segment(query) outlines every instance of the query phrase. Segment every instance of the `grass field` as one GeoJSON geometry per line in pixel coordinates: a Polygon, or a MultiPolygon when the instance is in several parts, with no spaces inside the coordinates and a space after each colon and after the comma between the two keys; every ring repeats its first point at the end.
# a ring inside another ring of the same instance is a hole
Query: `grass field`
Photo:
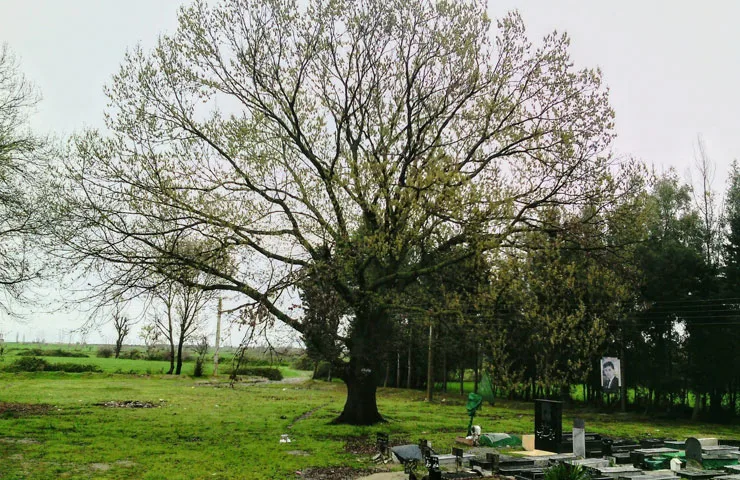
{"type": "MultiPolygon", "coordinates": [[[[423,402],[424,392],[388,388],[379,390],[379,406],[389,423],[371,427],[334,426],[328,423],[341,412],[345,393],[343,384],[306,380],[307,372],[290,371],[294,377],[280,382],[255,382],[250,379],[231,388],[225,379],[178,377],[155,374],[0,373],[0,479],[249,479],[280,479],[317,478],[324,468],[340,466],[358,471],[374,467],[370,462],[375,432],[390,432],[392,443],[416,443],[421,438],[430,439],[438,452],[449,452],[456,436],[464,434],[468,419],[462,397],[455,393],[438,394],[432,403],[423,402]],[[120,408],[101,405],[108,401],[149,401],[155,408],[120,408]],[[292,443],[279,444],[280,434],[289,434],[292,443]]],[[[613,436],[636,437],[739,436],[738,427],[660,420],[628,414],[609,414],[579,410],[566,410],[563,425],[570,425],[574,416],[585,417],[587,430],[613,436]]],[[[532,404],[500,402],[495,406],[485,406],[475,420],[487,432],[532,433],[534,425],[532,404]]],[[[103,361],[108,373],[118,363],[146,369],[158,368],[141,360],[83,359],[66,358],[62,360],[103,361]]]]}

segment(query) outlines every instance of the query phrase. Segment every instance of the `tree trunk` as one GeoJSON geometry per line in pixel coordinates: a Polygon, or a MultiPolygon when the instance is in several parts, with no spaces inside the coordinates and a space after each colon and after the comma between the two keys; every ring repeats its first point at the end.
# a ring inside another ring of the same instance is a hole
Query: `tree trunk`
{"type": "MultiPolygon", "coordinates": [[[[361,373],[357,376],[352,372],[347,372],[345,380],[347,388],[347,398],[342,413],[333,423],[339,424],[362,425],[370,425],[385,421],[378,411],[376,397],[376,380],[375,376],[371,374],[367,375],[361,373]]],[[[350,366],[347,370],[353,370],[350,366]]]]}
{"type": "Polygon", "coordinates": [[[170,339],[170,367],[167,373],[169,375],[174,373],[175,367],[175,360],[176,358],[174,341],[170,339]]]}
{"type": "Polygon", "coordinates": [[[395,353],[397,353],[396,364],[396,376],[395,381],[396,385],[395,386],[396,388],[400,388],[401,384],[400,385],[401,369],[400,371],[401,365],[400,358],[401,354],[400,349],[395,353]]]}
{"type": "Polygon", "coordinates": [[[363,425],[370,425],[385,421],[377,409],[376,393],[377,387],[381,378],[380,373],[382,368],[381,353],[387,351],[389,339],[385,333],[390,330],[390,319],[382,309],[367,308],[363,311],[358,311],[354,325],[352,337],[348,343],[350,361],[342,366],[335,374],[343,380],[347,387],[347,397],[342,413],[334,422],[340,424],[363,425]]]}
{"type": "Polygon", "coordinates": [[[412,380],[412,331],[410,327],[409,334],[408,352],[407,363],[407,371],[406,388],[411,390],[412,386],[411,382],[412,380]]]}
{"type": "Polygon", "coordinates": [[[430,320],[429,330],[428,347],[427,384],[426,401],[431,402],[433,399],[434,377],[433,370],[433,325],[430,320]]]}
{"type": "Polygon", "coordinates": [[[692,420],[694,420],[695,421],[699,419],[701,411],[701,398],[702,398],[701,394],[695,391],[695,403],[694,408],[692,414],[692,420]]]}
{"type": "Polygon", "coordinates": [[[447,378],[448,374],[447,369],[447,353],[446,348],[443,352],[443,367],[442,365],[443,375],[442,380],[443,382],[442,387],[442,391],[446,393],[447,391],[447,378]]]}
{"type": "Polygon", "coordinates": [[[479,344],[476,343],[475,352],[474,376],[474,393],[478,394],[479,380],[480,380],[479,375],[479,344]]]}
{"type": "Polygon", "coordinates": [[[182,355],[183,345],[183,341],[182,339],[178,342],[177,351],[177,360],[175,372],[176,375],[180,375],[181,373],[183,361],[182,355]]]}

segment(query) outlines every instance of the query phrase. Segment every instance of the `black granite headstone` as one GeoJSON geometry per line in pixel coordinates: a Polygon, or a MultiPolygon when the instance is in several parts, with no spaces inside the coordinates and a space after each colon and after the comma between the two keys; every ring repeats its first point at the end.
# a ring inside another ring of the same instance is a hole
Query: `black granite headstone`
{"type": "Polygon", "coordinates": [[[691,437],[686,440],[685,445],[685,455],[687,460],[693,460],[702,463],[702,446],[698,439],[691,437]]]}
{"type": "Polygon", "coordinates": [[[557,453],[561,453],[562,421],[562,402],[556,401],[537,399],[535,402],[535,449],[557,453]]]}

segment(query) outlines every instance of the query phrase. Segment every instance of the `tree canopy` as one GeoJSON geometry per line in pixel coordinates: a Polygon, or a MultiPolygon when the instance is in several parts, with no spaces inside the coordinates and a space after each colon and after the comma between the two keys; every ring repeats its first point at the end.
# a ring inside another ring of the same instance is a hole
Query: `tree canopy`
{"type": "Polygon", "coordinates": [[[587,206],[597,212],[608,211],[628,186],[608,151],[613,133],[613,115],[599,70],[574,68],[568,52],[568,36],[554,33],[533,45],[517,12],[491,23],[482,1],[310,0],[307,5],[281,0],[244,1],[227,0],[214,7],[202,0],[180,10],[178,31],[162,37],[152,51],[130,50],[108,89],[107,131],[89,131],[76,138],[59,200],[70,213],[69,222],[57,225],[69,258],[102,272],[104,281],[123,282],[163,274],[192,287],[237,292],[244,300],[244,307],[261,311],[303,333],[310,332],[312,316],[294,307],[301,279],[321,271],[322,285],[334,292],[346,309],[347,328],[337,334],[348,360],[339,375],[348,385],[348,398],[339,422],[367,424],[382,420],[374,396],[380,373],[378,355],[386,346],[396,319],[388,313],[399,305],[399,293],[428,275],[477,255],[519,246],[531,231],[569,231],[598,217],[575,215],[587,206]],[[555,224],[545,212],[555,207],[571,213],[555,224]],[[204,245],[197,255],[182,254],[181,243],[204,245]],[[201,271],[208,279],[175,273],[183,269],[201,271]],[[233,268],[222,268],[225,251],[233,268]],[[76,235],[62,234],[71,226],[76,235]]]}

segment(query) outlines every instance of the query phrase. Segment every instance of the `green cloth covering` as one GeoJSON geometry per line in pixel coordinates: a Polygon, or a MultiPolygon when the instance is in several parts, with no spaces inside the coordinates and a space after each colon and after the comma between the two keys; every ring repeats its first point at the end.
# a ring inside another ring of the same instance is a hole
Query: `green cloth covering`
{"type": "Polygon", "coordinates": [[[503,433],[483,433],[479,439],[479,445],[489,447],[518,447],[522,445],[521,438],[503,433]]]}
{"type": "Polygon", "coordinates": [[[468,397],[468,400],[466,404],[466,408],[468,412],[468,415],[472,417],[481,405],[483,399],[480,395],[471,392],[468,397]]]}
{"type": "Polygon", "coordinates": [[[702,461],[702,466],[704,470],[721,470],[723,466],[732,465],[738,465],[738,459],[736,458],[709,459],[704,458],[702,461]]]}
{"type": "Polygon", "coordinates": [[[482,403],[483,399],[481,396],[475,393],[471,392],[468,397],[468,400],[466,404],[467,414],[469,415],[470,419],[467,430],[467,436],[471,435],[472,431],[473,420],[477,410],[479,409],[482,403]]]}
{"type": "Polygon", "coordinates": [[[495,395],[493,389],[492,383],[488,373],[484,371],[479,386],[478,390],[483,399],[489,403],[490,405],[494,405],[495,395]]]}
{"type": "Polygon", "coordinates": [[[664,457],[652,457],[644,459],[644,463],[648,470],[653,470],[670,469],[670,458],[664,457]]]}

